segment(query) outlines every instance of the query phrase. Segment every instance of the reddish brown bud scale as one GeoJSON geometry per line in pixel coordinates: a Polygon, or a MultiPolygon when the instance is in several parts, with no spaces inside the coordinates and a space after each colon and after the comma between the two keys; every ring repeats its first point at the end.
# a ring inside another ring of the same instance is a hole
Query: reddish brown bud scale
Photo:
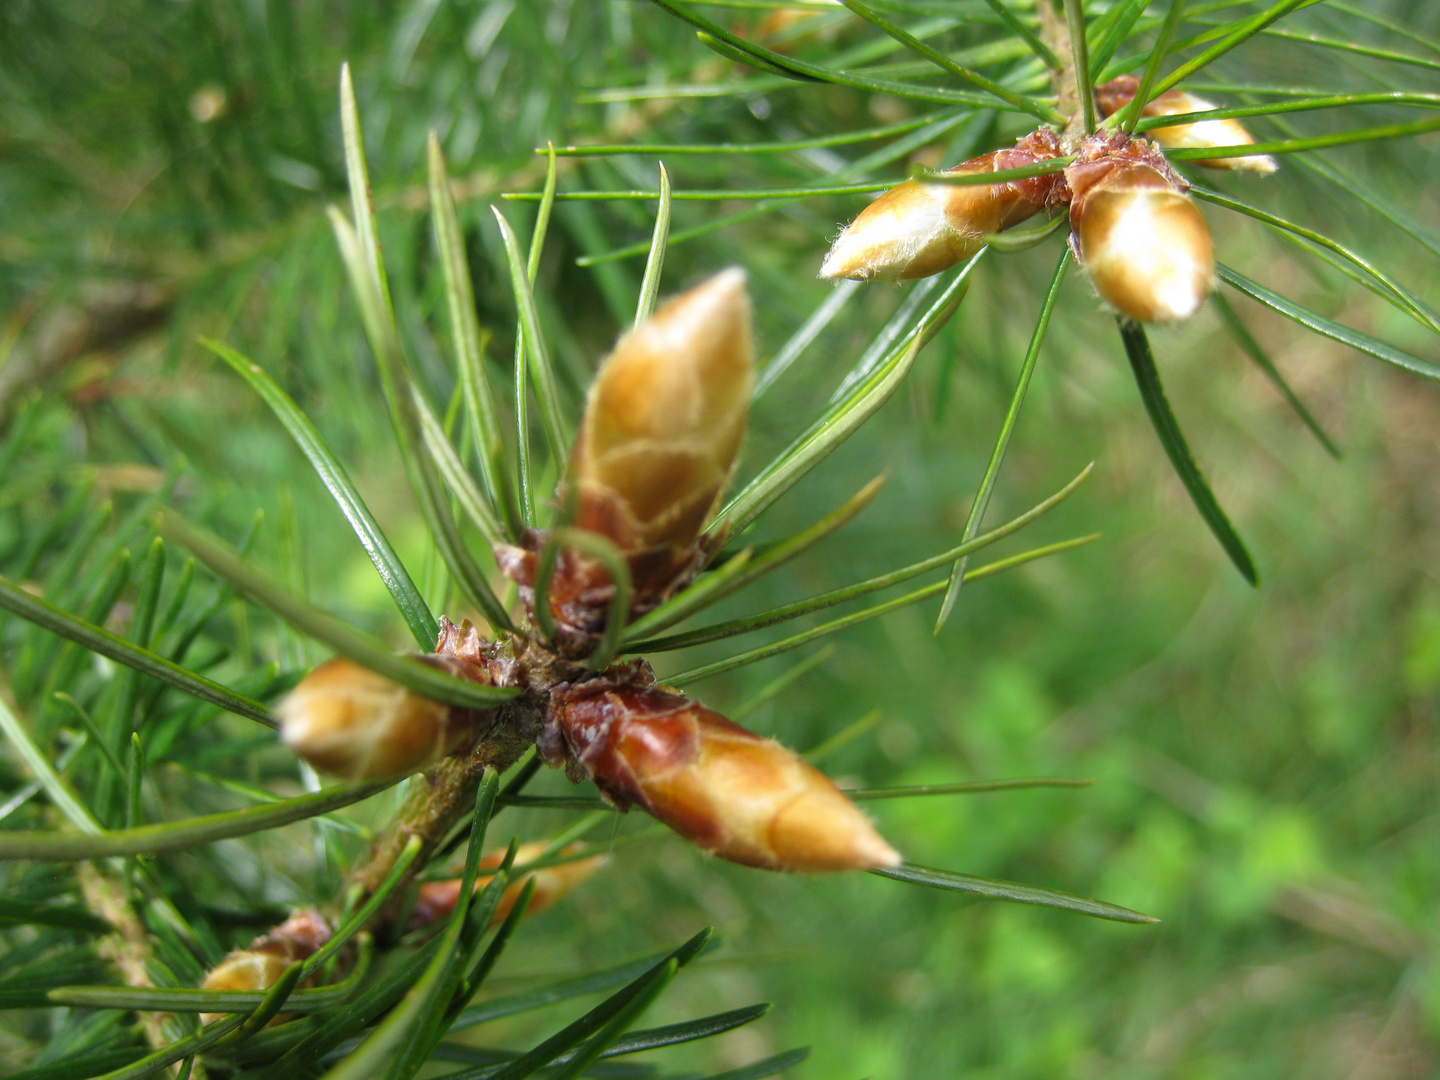
{"type": "MultiPolygon", "coordinates": [[[[491,921],[493,926],[504,920],[514,907],[529,880],[534,879],[534,889],[524,917],[535,915],[552,906],[608,861],[608,855],[598,855],[527,872],[524,865],[539,858],[548,846],[543,843],[526,843],[517,848],[514,864],[518,869],[501,895],[491,921]]],[[[459,879],[423,883],[420,887],[406,927],[407,931],[415,931],[433,925],[451,914],[458,900],[463,882],[459,879]]],[[[481,870],[493,870],[502,865],[506,852],[503,848],[482,854],[480,865],[481,870]]],[[[481,874],[476,878],[475,891],[480,891],[493,879],[493,875],[481,874]]],[[[572,855],[584,849],[582,844],[572,844],[563,849],[561,854],[572,855]]]]}
{"type": "MultiPolygon", "coordinates": [[[[277,981],[290,964],[307,959],[325,945],[333,934],[329,924],[319,913],[312,910],[302,910],[295,913],[284,923],[255,939],[248,949],[231,952],[207,974],[200,987],[204,990],[233,990],[258,991],[267,989],[277,981]]],[[[221,1013],[201,1013],[201,1022],[208,1024],[228,1014],[221,1013]]],[[[270,1023],[280,1023],[291,1018],[293,1014],[279,1014],[270,1023]]]]}
{"type": "MultiPolygon", "coordinates": [[[[899,280],[931,276],[971,258],[985,243],[989,236],[1020,223],[1051,204],[1061,194],[1058,176],[1049,175],[992,184],[959,185],[910,180],[882,194],[842,231],[823,262],[820,275],[824,279],[899,280]]],[[[1020,140],[1014,148],[992,151],[944,171],[943,175],[967,175],[1021,168],[1060,156],[1059,140],[1051,130],[1043,128],[1020,140]]]]}
{"type": "Polygon", "coordinates": [[[866,818],[827,777],[780,744],[753,734],[698,703],[657,688],[596,681],[558,693],[553,701],[554,718],[571,756],[617,807],[637,805],[707,852],[741,864],[779,870],[834,871],[898,865],[899,858],[866,818]]]}
{"type": "Polygon", "coordinates": [[[1088,140],[1076,162],[1064,172],[1071,194],[1071,233],[1079,256],[1102,298],[1119,313],[1141,322],[1171,322],[1188,318],[1196,313],[1213,287],[1215,276],[1213,246],[1204,218],[1185,192],[1187,186],[1149,142],[1120,135],[1098,136],[1088,140]]]}
{"type": "MultiPolygon", "coordinates": [[[[277,706],[282,738],[317,770],[353,781],[401,777],[427,768],[460,747],[472,736],[483,711],[453,707],[424,697],[345,658],[339,656],[313,669],[277,706]]],[[[430,656],[425,660],[463,677],[486,682],[483,671],[454,658],[430,656]]]]}
{"type": "MultiPolygon", "coordinates": [[[[1144,134],[1166,148],[1198,148],[1251,145],[1255,140],[1248,130],[1235,118],[1205,120],[1150,129],[1144,134]]],[[[1151,117],[1196,113],[1218,108],[1214,103],[1173,87],[1149,101],[1142,111],[1142,116],[1151,117]]],[[[1138,91],[1139,79],[1127,74],[1095,88],[1096,101],[1102,113],[1108,116],[1130,104],[1138,91]]],[[[1211,168],[1267,174],[1275,172],[1277,165],[1270,155],[1259,154],[1209,159],[1196,159],[1195,164],[1211,168]]]]}

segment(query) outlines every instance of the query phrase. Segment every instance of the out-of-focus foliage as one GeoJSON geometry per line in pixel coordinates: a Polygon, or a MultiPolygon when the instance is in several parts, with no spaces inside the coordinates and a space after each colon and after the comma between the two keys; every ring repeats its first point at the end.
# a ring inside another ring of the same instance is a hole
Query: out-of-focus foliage
{"type": "MultiPolygon", "coordinates": [[[[657,952],[713,922],[727,942],[670,987],[647,1020],[659,1024],[770,999],[765,1021],[671,1056],[666,1067],[731,1068],[800,1044],[815,1048],[800,1077],[1424,1077],[1440,1062],[1440,489],[1440,388],[1315,336],[1240,297],[1235,308],[1345,453],[1332,460],[1245,357],[1213,310],[1153,338],[1174,404],[1210,480],[1259,561],[1263,588],[1247,589],[1196,517],[1147,423],[1109,319],[1075,273],[1057,311],[990,515],[996,521],[1037,502],[1093,458],[1097,474],[1030,542],[1103,530],[1100,544],[969,587],[939,637],[926,607],[852,629],[802,680],[754,707],[744,722],[804,751],[852,729],[822,760],[827,772],[868,787],[1042,775],[1095,777],[1094,787],[871,803],[884,831],[911,860],[1095,895],[1163,917],[1160,927],[1119,926],[862,879],[784,878],[707,861],[670,837],[622,844],[611,869],[518,935],[493,981],[498,994],[657,952]]],[[[259,400],[195,344],[200,333],[230,341],[281,380],[337,451],[433,601],[444,577],[408,494],[322,207],[345,197],[334,83],[342,58],[354,66],[397,306],[422,376],[448,400],[448,342],[424,196],[424,137],[439,131],[456,184],[493,370],[508,373],[515,313],[488,202],[539,186],[545,141],[686,144],[793,140],[913,120],[933,104],[783,80],[721,58],[645,4],[431,0],[380,4],[16,1],[0,9],[0,404],[16,449],[0,490],[0,570],[56,588],[76,612],[100,590],[120,544],[145,561],[144,536],[113,525],[185,461],[175,500],[232,537],[266,511],[254,550],[291,585],[405,647],[404,629],[344,522],[259,400]],[[93,529],[101,535],[79,575],[59,550],[93,529]],[[93,314],[108,303],[128,314],[116,331],[93,314]]],[[[777,506],[761,539],[799,530],[885,467],[891,479],[863,517],[768,586],[776,604],[954,545],[1002,416],[1056,253],[1048,248],[988,260],[954,319],[874,423],[777,506]]],[[[1210,185],[1336,237],[1437,306],[1436,134],[1284,159],[1279,175],[1210,185]]],[[[1192,88],[1231,103],[1236,87],[1284,85],[1331,93],[1414,87],[1435,76],[1437,16],[1429,4],[1313,6],[1226,59],[1192,88]]],[[[753,204],[676,201],[665,293],[735,260],[751,271],[762,355],[771,355],[831,292],[813,278],[826,242],[866,195],[810,198],[687,242],[683,233],[753,204]]],[[[649,239],[653,202],[559,202],[538,292],[570,405],[633,309],[643,257],[575,264],[649,239]]],[[[210,960],[339,882],[336,835],[297,827],[175,859],[162,880],[210,883],[182,908],[210,960]]],[[[1436,337],[1339,273],[1245,219],[1205,207],[1224,261],[1330,317],[1434,361],[1436,337]]],[[[787,442],[908,292],[878,285],[856,294],[795,370],[756,406],[742,476],[787,442]]],[[[222,597],[190,657],[214,677],[263,697],[322,655],[269,618],[222,597]]],[[[748,156],[664,156],[678,191],[818,185],[900,134],[869,143],[748,156]]],[[[304,780],[266,734],[233,718],[205,727],[175,704],[174,759],[186,767],[297,795],[304,780]]],[[[1034,123],[981,111],[849,182],[894,178],[1007,142],[1034,123]]],[[[106,1039],[113,1013],[0,1013],[0,1061],[30,1064],[53,1037],[79,1048],[106,1039]]],[[[561,190],[654,189],[654,153],[562,160],[561,190]]],[[[780,33],[797,55],[836,57],[873,39],[856,19],[829,9],[780,33]]],[[[62,650],[6,617],[6,678],[35,699],[62,650]]],[[[895,3],[905,18],[957,18],[940,32],[954,49],[996,39],[1001,26],[986,4],[895,3]]],[[[795,653],[705,684],[708,700],[734,713],[808,654],[795,653]]],[[[1253,121],[1264,139],[1391,122],[1385,111],[1253,121]]],[[[570,1019],[555,1009],[482,1028],[486,1045],[522,1046],[570,1019]]],[[[119,694],[116,668],[67,652],[76,697],[119,694]]],[[[101,962],[81,950],[45,974],[67,984],[105,980],[101,962]]],[[[0,972],[32,979],[29,929],[7,936],[0,972]]],[[[49,883],[15,864],[3,868],[6,895],[45,900],[49,883]]],[[[237,805],[200,778],[182,799],[188,815],[237,805]]],[[[197,957],[158,933],[173,977],[193,984],[197,957]]],[[[763,14],[743,4],[702,9],[723,24],[754,30],[763,14]]],[[[574,815],[526,810],[521,832],[548,838],[574,815]]],[[[1258,5],[1196,6],[1194,33],[1258,5]]],[[[721,654],[705,647],[667,661],[673,673],[721,654]]],[[[22,790],[28,775],[4,757],[4,792],[22,790]]],[[[550,774],[533,791],[570,792],[550,774]]],[[[47,700],[49,723],[76,722],[47,700]]]]}

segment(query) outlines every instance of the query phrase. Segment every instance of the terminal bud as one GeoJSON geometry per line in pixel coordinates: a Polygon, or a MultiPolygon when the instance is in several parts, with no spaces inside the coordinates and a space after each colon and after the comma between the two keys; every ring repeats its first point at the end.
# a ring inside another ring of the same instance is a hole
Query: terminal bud
{"type": "MultiPolygon", "coordinates": [[[[608,537],[627,557],[634,590],[630,611],[640,613],[655,605],[696,572],[704,556],[697,539],[713,515],[732,471],[745,427],[754,378],[750,309],[743,270],[731,268],[673,299],[620,340],[592,382],[561,498],[574,504],[574,526],[608,537]]],[[[600,631],[613,584],[599,562],[566,548],[560,554],[550,589],[550,610],[562,628],[580,638],[600,631]]],[[[504,573],[521,584],[527,603],[531,603],[537,553],[545,538],[537,533],[521,547],[498,545],[497,558],[504,573]]]]}
{"type": "MultiPolygon", "coordinates": [[[[1149,129],[1145,135],[1167,149],[1251,145],[1256,142],[1249,131],[1235,118],[1205,120],[1149,129]]],[[[1196,113],[1218,108],[1214,103],[1176,88],[1172,88],[1150,100],[1143,108],[1141,116],[1152,117],[1196,113]]],[[[1138,91],[1139,79],[1132,75],[1124,75],[1095,88],[1095,97],[1100,110],[1108,116],[1130,104],[1138,91]]],[[[1211,168],[1267,174],[1275,172],[1277,167],[1274,157],[1262,154],[1194,160],[1194,164],[1211,168]]]]}
{"type": "Polygon", "coordinates": [[[777,742],[757,736],[696,702],[656,687],[597,680],[559,691],[552,699],[552,721],[564,743],[566,756],[594,781],[606,798],[622,810],[635,804],[707,852],[736,863],[769,869],[814,872],[898,866],[900,856],[881,838],[867,817],[823,774],[777,742]]]}
{"type": "MultiPolygon", "coordinates": [[[[970,259],[987,241],[988,237],[1023,221],[1051,205],[1062,186],[1055,174],[997,183],[963,185],[914,179],[889,190],[870,203],[841,233],[824,260],[819,275],[823,279],[898,280],[929,277],[970,259]]],[[[974,175],[1024,167],[1060,156],[1059,140],[1051,130],[1042,128],[1018,141],[1016,147],[989,152],[942,172],[941,176],[974,175]]]]}
{"type": "Polygon", "coordinates": [[[1215,275],[1213,245],[1205,220],[1186,192],[1184,181],[1168,167],[1159,151],[1145,141],[1118,136],[1095,136],[1065,175],[1072,192],[1071,212],[1072,244],[1102,298],[1119,313],[1141,322],[1173,322],[1194,316],[1213,287],[1215,275]]]}

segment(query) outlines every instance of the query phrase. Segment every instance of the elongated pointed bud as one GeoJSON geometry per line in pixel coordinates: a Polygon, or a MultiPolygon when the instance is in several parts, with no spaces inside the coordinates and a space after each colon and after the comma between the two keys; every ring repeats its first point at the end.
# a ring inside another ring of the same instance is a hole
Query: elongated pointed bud
{"type": "MultiPolygon", "coordinates": [[[[277,706],[282,739],[317,770],[352,781],[398,778],[427,768],[468,741],[484,712],[454,707],[424,697],[345,658],[339,656],[313,669],[277,706]]],[[[472,668],[450,658],[427,657],[429,661],[465,677],[474,677],[472,668]]]]}
{"type": "Polygon", "coordinates": [[[571,468],[581,498],[576,524],[608,536],[625,552],[654,547],[689,548],[709,519],[732,470],[745,425],[753,382],[753,349],[744,271],[733,267],[668,302],[621,341],[601,367],[590,390],[571,468]]]}
{"type": "MultiPolygon", "coordinates": [[[[896,280],[929,277],[971,258],[986,242],[987,237],[1022,222],[1050,204],[1059,190],[1057,176],[1044,176],[991,184],[961,185],[910,180],[882,194],[842,231],[823,262],[819,276],[825,279],[896,280]]],[[[992,151],[944,171],[941,175],[971,175],[1023,167],[1060,156],[1056,134],[1043,128],[1020,140],[1015,148],[992,151]]]]}
{"type": "Polygon", "coordinates": [[[609,800],[621,808],[637,805],[703,850],[736,863],[777,870],[836,871],[898,865],[900,857],[878,834],[867,817],[824,775],[777,742],[757,736],[683,696],[655,688],[596,681],[559,692],[552,700],[553,717],[572,760],[592,779],[609,800]]]}
{"type": "Polygon", "coordinates": [[[1065,174],[1072,192],[1071,213],[1072,234],[1081,260],[1102,298],[1117,311],[1140,322],[1172,322],[1194,316],[1213,287],[1215,275],[1213,245],[1205,220],[1185,191],[1184,182],[1170,169],[1158,151],[1143,140],[1128,140],[1123,136],[1097,136],[1065,174]]]}
{"type": "MultiPolygon", "coordinates": [[[[575,502],[574,526],[605,536],[626,556],[632,584],[630,613],[649,611],[699,570],[705,555],[699,536],[713,515],[730,476],[745,427],[754,374],[750,311],[743,270],[733,267],[673,299],[619,341],[592,383],[561,499],[575,502]]],[[[570,548],[561,549],[549,592],[550,610],[565,637],[581,648],[602,631],[614,583],[599,562],[570,548]]],[[[519,584],[525,604],[533,606],[537,559],[545,535],[532,532],[522,546],[496,545],[496,555],[501,571],[519,584]]]]}
{"type": "MultiPolygon", "coordinates": [[[[1149,129],[1144,134],[1165,148],[1202,148],[1226,146],[1252,145],[1256,140],[1236,118],[1223,118],[1149,129]]],[[[1196,113],[1218,108],[1214,103],[1177,88],[1173,88],[1148,101],[1141,116],[1152,117],[1196,113]]],[[[1127,74],[1095,88],[1095,96],[1101,111],[1107,116],[1130,104],[1138,91],[1139,79],[1127,74]]],[[[1267,154],[1241,156],[1194,160],[1194,164],[1212,168],[1266,174],[1276,172],[1275,159],[1267,154]]]]}
{"type": "MultiPolygon", "coordinates": [[[[527,872],[524,865],[539,858],[547,846],[544,842],[521,844],[517,849],[514,864],[517,869],[501,895],[490,924],[499,924],[510,914],[529,880],[534,879],[535,886],[524,916],[533,916],[555,904],[609,860],[607,855],[597,855],[527,872]]],[[[448,918],[455,908],[463,882],[459,878],[425,883],[420,886],[406,929],[414,932],[448,918]]],[[[481,855],[480,866],[482,870],[499,868],[507,851],[498,849],[481,855]]],[[[475,889],[477,893],[490,883],[494,875],[482,874],[476,878],[475,889]]],[[[584,850],[584,844],[571,844],[561,850],[562,855],[574,855],[584,850]]]]}
{"type": "MultiPolygon", "coordinates": [[[[295,912],[289,919],[266,934],[256,938],[248,949],[231,952],[221,962],[208,972],[200,987],[204,990],[234,990],[261,991],[273,986],[290,964],[307,959],[327,943],[332,935],[331,927],[319,913],[312,910],[304,910],[295,912]]],[[[209,1023],[228,1015],[223,1013],[201,1013],[201,1023],[209,1023]]],[[[291,1018],[292,1014],[279,1014],[270,1023],[275,1024],[291,1018]]]]}

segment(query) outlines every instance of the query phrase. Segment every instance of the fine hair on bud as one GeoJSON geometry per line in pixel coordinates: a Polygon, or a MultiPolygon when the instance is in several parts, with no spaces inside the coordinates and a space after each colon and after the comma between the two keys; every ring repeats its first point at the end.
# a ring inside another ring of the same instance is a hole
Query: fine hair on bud
{"type": "Polygon", "coordinates": [[[1160,153],[1143,140],[1126,140],[1124,136],[1096,136],[1097,141],[1065,174],[1073,193],[1071,208],[1072,244],[1102,299],[1118,312],[1140,322],[1163,323],[1187,319],[1196,313],[1215,284],[1214,249],[1206,221],[1160,153]]]}
{"type": "Polygon", "coordinates": [[[678,694],[652,687],[596,681],[560,692],[552,702],[553,718],[570,758],[621,810],[635,804],[705,851],[733,862],[767,869],[818,872],[898,866],[899,856],[879,835],[870,821],[827,777],[775,741],[755,735],[713,711],[678,694]]]}
{"type": "MultiPolygon", "coordinates": [[[[473,732],[479,713],[428,699],[348,659],[339,656],[313,669],[276,707],[283,740],[318,771],[353,781],[400,778],[431,766],[464,744],[473,732]]],[[[449,662],[429,656],[426,661],[449,668],[449,662]]]]}
{"type": "MultiPolygon", "coordinates": [[[[989,184],[954,184],[912,179],[880,195],[839,234],[821,266],[821,279],[898,280],[929,277],[970,259],[986,242],[988,237],[1022,222],[1051,204],[1059,192],[1057,176],[1043,176],[989,184]]],[[[1053,132],[1044,127],[1020,140],[1014,148],[992,151],[940,173],[944,176],[974,175],[1029,166],[1061,155],[1058,140],[1053,132]]]]}
{"type": "MultiPolygon", "coordinates": [[[[1239,120],[1232,118],[1203,120],[1150,129],[1145,132],[1146,137],[1168,149],[1252,145],[1256,140],[1239,120]]],[[[1141,113],[1144,118],[1195,113],[1218,108],[1214,103],[1177,88],[1172,88],[1147,102],[1141,113]]],[[[1123,75],[1095,88],[1096,101],[1102,113],[1108,116],[1130,104],[1138,91],[1139,79],[1132,75],[1123,75]]],[[[1218,169],[1269,174],[1278,169],[1274,157],[1263,154],[1193,160],[1193,164],[1218,169]]]]}
{"type": "MultiPolygon", "coordinates": [[[[232,952],[206,974],[199,989],[213,990],[263,991],[275,984],[290,964],[308,959],[330,940],[332,933],[330,925],[317,911],[302,910],[296,912],[286,921],[253,941],[249,948],[232,952]]],[[[208,1024],[227,1015],[223,1013],[201,1013],[201,1023],[208,1024]]],[[[270,1023],[280,1023],[291,1018],[293,1014],[279,1014],[270,1023]]]]}
{"type": "MultiPolygon", "coordinates": [[[[549,846],[541,841],[518,845],[509,882],[501,895],[490,923],[495,926],[508,916],[529,881],[534,880],[534,889],[523,916],[532,916],[554,905],[608,861],[610,856],[603,854],[574,859],[586,846],[576,843],[565,846],[556,854],[571,857],[569,861],[531,871],[525,869],[525,864],[538,860],[549,846]]],[[[458,901],[463,881],[457,878],[423,883],[418,890],[405,929],[412,932],[437,924],[452,913],[458,901]]],[[[480,870],[494,870],[503,863],[507,850],[498,849],[482,854],[480,870]]],[[[474,888],[477,893],[489,884],[494,875],[481,873],[476,879],[474,888]]]]}

